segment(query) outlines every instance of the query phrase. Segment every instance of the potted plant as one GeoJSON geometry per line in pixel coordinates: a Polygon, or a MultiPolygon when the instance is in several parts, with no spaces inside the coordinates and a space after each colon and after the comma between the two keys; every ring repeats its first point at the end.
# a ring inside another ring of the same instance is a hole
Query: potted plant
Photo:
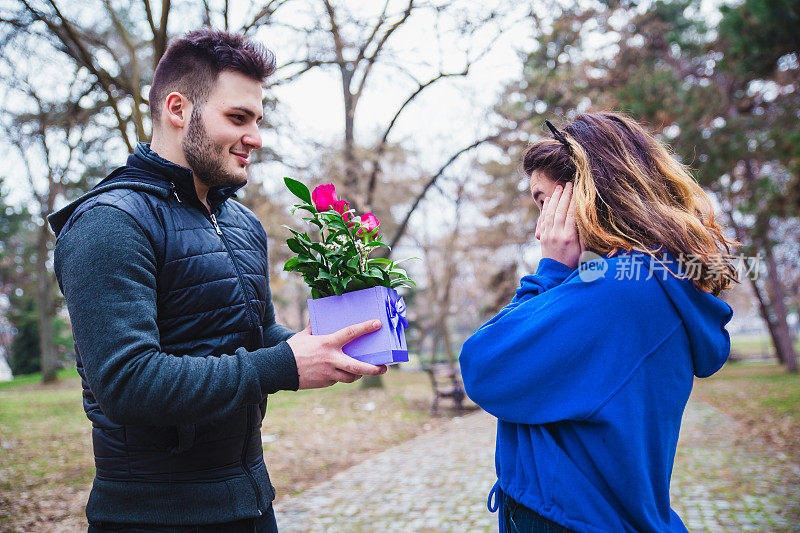
{"type": "Polygon", "coordinates": [[[399,261],[369,256],[371,252],[380,247],[388,248],[379,232],[380,221],[371,212],[357,216],[346,201],[339,200],[333,184],[320,185],[311,192],[302,182],[284,177],[285,186],[301,201],[293,206],[292,212],[305,211],[303,219],[310,226],[311,231],[301,232],[286,226],[293,236],[287,240],[287,247],[297,255],[285,263],[284,270],[300,273],[311,290],[311,298],[307,302],[312,334],[329,334],[349,325],[373,319],[381,320],[382,327],[377,331],[358,338],[343,347],[344,353],[359,360],[373,364],[389,364],[408,361],[408,352],[404,331],[408,326],[404,301],[395,288],[415,285],[404,269],[397,266],[399,261]]]}

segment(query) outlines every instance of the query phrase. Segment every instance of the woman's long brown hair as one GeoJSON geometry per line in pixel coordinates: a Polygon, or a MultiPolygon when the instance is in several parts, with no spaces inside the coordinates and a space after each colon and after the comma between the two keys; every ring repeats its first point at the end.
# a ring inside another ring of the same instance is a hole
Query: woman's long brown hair
{"type": "Polygon", "coordinates": [[[620,250],[645,252],[658,260],[656,253],[667,249],[675,258],[690,257],[700,272],[691,280],[701,289],[716,295],[737,281],[736,270],[729,258],[730,246],[738,243],[726,239],[720,226],[715,220],[713,208],[709,198],[683,165],[672,156],[668,149],[631,118],[617,113],[580,113],[563,131],[563,141],[547,137],[529,145],[523,159],[523,168],[528,177],[536,170],[558,183],[573,182],[577,227],[587,249],[606,255],[620,250]]]}

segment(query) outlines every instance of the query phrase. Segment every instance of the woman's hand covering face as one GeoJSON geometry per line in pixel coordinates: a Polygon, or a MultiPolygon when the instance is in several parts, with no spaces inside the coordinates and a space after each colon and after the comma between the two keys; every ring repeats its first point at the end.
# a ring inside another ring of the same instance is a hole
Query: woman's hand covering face
{"type": "Polygon", "coordinates": [[[573,269],[577,268],[582,249],[574,214],[573,186],[571,182],[564,187],[558,185],[555,189],[552,196],[545,199],[536,227],[536,236],[541,242],[543,256],[559,262],[573,269]]]}

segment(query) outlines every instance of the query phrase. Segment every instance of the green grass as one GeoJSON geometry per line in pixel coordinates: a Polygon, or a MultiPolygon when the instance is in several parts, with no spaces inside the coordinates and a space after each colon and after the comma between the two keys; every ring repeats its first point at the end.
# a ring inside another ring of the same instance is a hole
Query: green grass
{"type": "Polygon", "coordinates": [[[0,505],[12,495],[18,495],[24,491],[32,497],[37,494],[59,493],[64,490],[88,486],[93,476],[93,462],[91,450],[91,425],[85,417],[82,406],[80,384],[76,370],[63,368],[59,373],[60,381],[46,385],[39,384],[39,375],[22,376],[12,382],[6,382],[0,391],[0,478],[0,505]]]}
{"type": "MultiPolygon", "coordinates": [[[[263,434],[274,438],[264,442],[265,457],[272,479],[282,495],[295,494],[376,453],[443,423],[447,418],[432,417],[429,412],[432,394],[427,374],[392,371],[382,376],[385,388],[362,390],[358,383],[338,385],[324,389],[277,393],[269,397],[267,414],[263,424],[263,434]]],[[[74,368],[59,370],[59,380],[51,384],[41,384],[39,375],[21,376],[13,381],[0,384],[0,531],[26,530],[31,521],[40,519],[53,529],[64,520],[82,523],[85,492],[90,486],[94,471],[90,423],[83,412],[80,381],[74,368]],[[52,502],[52,512],[40,509],[40,501],[52,502]]],[[[446,413],[447,402],[442,402],[446,417],[456,413],[446,413]]]]}
{"type": "Polygon", "coordinates": [[[745,401],[767,411],[790,418],[800,425],[800,374],[789,374],[778,364],[754,365],[743,363],[727,364],[720,373],[710,379],[711,390],[729,399],[733,405],[742,408],[741,402],[745,401]],[[729,387],[717,386],[716,382],[727,384],[729,387]],[[734,394],[737,390],[740,394],[734,394]]]}
{"type": "Polygon", "coordinates": [[[800,461],[800,374],[788,374],[782,366],[772,363],[755,364],[744,362],[726,364],[721,371],[709,378],[696,380],[694,393],[700,398],[742,421],[756,433],[792,454],[796,460],[800,461]]]}
{"type": "MultiPolygon", "coordinates": [[[[731,339],[731,351],[740,356],[749,357],[747,356],[763,355],[774,356],[775,352],[770,338],[766,336],[736,336],[731,339]]],[[[796,353],[800,354],[800,338],[794,344],[796,353]]]]}
{"type": "Polygon", "coordinates": [[[18,435],[23,432],[29,432],[34,428],[63,427],[65,422],[70,423],[76,421],[81,422],[85,419],[82,407],[80,389],[66,388],[35,390],[30,389],[6,390],[0,398],[1,405],[0,412],[0,428],[4,434],[18,435]]]}
{"type": "MultiPolygon", "coordinates": [[[[10,381],[0,382],[0,390],[2,390],[17,387],[23,385],[29,385],[41,383],[41,373],[35,373],[17,376],[16,376],[10,381]]],[[[62,368],[57,371],[58,380],[80,379],[75,366],[69,366],[71,367],[62,368]]]]}

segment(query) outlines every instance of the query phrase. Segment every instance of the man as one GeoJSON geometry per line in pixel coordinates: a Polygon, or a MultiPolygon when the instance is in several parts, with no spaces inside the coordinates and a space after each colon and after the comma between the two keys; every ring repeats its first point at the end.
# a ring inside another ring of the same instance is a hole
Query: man
{"type": "Polygon", "coordinates": [[[296,334],[275,322],[268,281],[266,234],[253,213],[229,197],[246,183],[250,153],[262,146],[258,126],[262,116],[262,83],[275,70],[272,53],[237,35],[201,28],[172,43],[157,66],[150,94],[153,136],[151,145],[140,143],[128,161],[87,194],[49,218],[57,237],[54,268],[72,320],[78,369],[83,379],[83,406],[92,423],[96,474],[86,510],[90,531],[116,530],[134,525],[137,531],[277,531],[271,503],[275,495],[264,464],[260,432],[268,395],[278,391],[323,387],[385,372],[387,367],[364,364],[346,356],[340,348],[352,339],[381,327],[378,321],[361,323],[328,336],[311,336],[309,329],[296,334]]]}

